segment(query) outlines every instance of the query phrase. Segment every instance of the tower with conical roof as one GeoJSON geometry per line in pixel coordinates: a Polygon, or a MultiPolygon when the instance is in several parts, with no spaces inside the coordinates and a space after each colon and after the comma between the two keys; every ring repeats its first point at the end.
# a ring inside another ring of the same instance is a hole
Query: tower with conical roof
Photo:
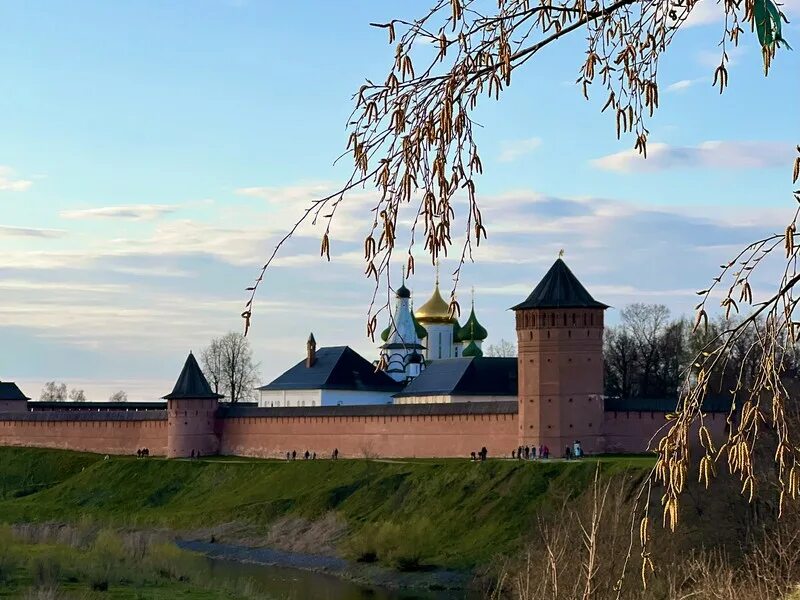
{"type": "Polygon", "coordinates": [[[423,367],[422,357],[420,352],[424,350],[421,339],[425,334],[425,329],[415,320],[411,308],[411,292],[405,285],[405,272],[403,272],[403,284],[396,290],[394,312],[389,326],[382,332],[381,337],[384,343],[381,347],[381,352],[386,373],[396,381],[403,382],[418,375],[423,367]]]}
{"type": "Polygon", "coordinates": [[[596,301],[559,257],[525,301],[514,306],[518,344],[518,359],[519,443],[524,446],[546,445],[553,456],[562,456],[567,446],[579,440],[585,452],[599,452],[603,450],[602,428],[603,424],[603,316],[607,305],[596,301]]]}
{"type": "Polygon", "coordinates": [[[215,431],[215,422],[219,399],[223,397],[212,390],[192,353],[190,352],[172,392],[162,398],[167,399],[168,423],[167,458],[215,455],[219,450],[219,440],[215,431]]]}

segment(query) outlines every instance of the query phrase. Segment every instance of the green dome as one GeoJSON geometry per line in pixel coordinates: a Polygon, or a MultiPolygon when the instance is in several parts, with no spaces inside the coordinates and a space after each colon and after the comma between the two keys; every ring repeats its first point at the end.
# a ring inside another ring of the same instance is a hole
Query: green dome
{"type": "Polygon", "coordinates": [[[463,350],[462,355],[464,357],[482,357],[483,353],[481,349],[476,345],[474,340],[470,341],[469,345],[463,350]]]}
{"type": "Polygon", "coordinates": [[[417,319],[413,311],[412,310],[411,315],[412,319],[415,329],[417,337],[421,340],[427,337],[428,334],[426,329],[417,319]]]}
{"type": "Polygon", "coordinates": [[[459,343],[463,341],[460,333],[461,327],[457,319],[454,319],[453,326],[453,343],[459,343]]]}
{"type": "Polygon", "coordinates": [[[384,329],[380,335],[381,338],[383,342],[387,342],[389,336],[391,332],[391,324],[384,329]]]}
{"type": "Polygon", "coordinates": [[[473,307],[467,321],[464,326],[460,329],[459,333],[460,341],[476,340],[483,341],[488,337],[488,332],[478,321],[475,315],[474,307],[473,307]]]}

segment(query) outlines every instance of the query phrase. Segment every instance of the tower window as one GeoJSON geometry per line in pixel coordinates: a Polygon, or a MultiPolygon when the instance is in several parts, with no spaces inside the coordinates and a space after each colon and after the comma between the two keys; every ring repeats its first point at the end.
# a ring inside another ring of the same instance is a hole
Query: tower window
{"type": "Polygon", "coordinates": [[[563,325],[566,326],[567,324],[567,318],[566,314],[567,313],[563,314],[563,325]]]}

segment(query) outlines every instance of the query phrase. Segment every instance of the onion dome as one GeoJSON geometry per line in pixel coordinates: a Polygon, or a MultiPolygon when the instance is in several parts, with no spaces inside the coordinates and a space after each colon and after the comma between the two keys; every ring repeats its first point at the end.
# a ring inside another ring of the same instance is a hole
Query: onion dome
{"type": "Polygon", "coordinates": [[[460,341],[476,340],[481,341],[485,340],[488,336],[488,332],[478,321],[475,314],[474,305],[468,319],[464,326],[460,329],[459,333],[460,341]]]}
{"type": "Polygon", "coordinates": [[[426,338],[428,334],[426,329],[417,319],[413,311],[412,310],[411,315],[412,319],[415,329],[417,337],[421,340],[426,338]]]}
{"type": "Polygon", "coordinates": [[[406,299],[411,297],[411,292],[404,284],[396,290],[396,297],[399,298],[406,298],[406,299]]]}
{"type": "Polygon", "coordinates": [[[453,318],[453,343],[459,343],[466,340],[461,338],[460,331],[461,327],[457,319],[453,318]]]}
{"type": "Polygon", "coordinates": [[[463,351],[462,354],[463,357],[482,357],[483,353],[481,349],[476,345],[474,340],[472,340],[463,351]]]}
{"type": "Polygon", "coordinates": [[[434,291],[430,299],[419,308],[416,312],[416,318],[422,323],[448,323],[452,322],[449,304],[443,298],[440,292],[438,281],[437,281],[434,291]]]}

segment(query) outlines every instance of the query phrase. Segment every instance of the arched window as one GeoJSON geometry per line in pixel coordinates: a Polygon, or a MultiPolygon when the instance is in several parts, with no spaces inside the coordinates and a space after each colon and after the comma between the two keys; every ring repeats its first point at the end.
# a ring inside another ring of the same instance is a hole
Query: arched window
{"type": "Polygon", "coordinates": [[[586,326],[587,324],[587,320],[585,312],[583,315],[583,325],[586,326]]]}

